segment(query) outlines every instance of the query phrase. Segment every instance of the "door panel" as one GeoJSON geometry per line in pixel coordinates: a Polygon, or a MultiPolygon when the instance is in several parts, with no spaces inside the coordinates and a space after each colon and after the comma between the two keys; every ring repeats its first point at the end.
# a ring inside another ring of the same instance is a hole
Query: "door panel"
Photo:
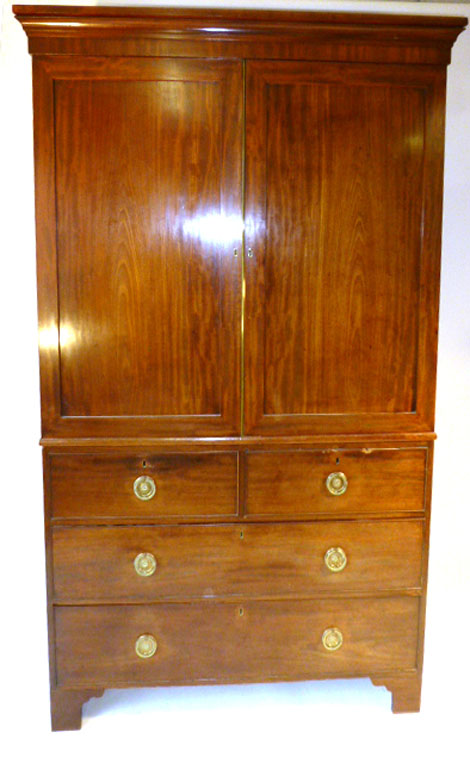
{"type": "MultiPolygon", "coordinates": [[[[345,67],[330,65],[251,62],[247,71],[247,244],[255,255],[247,260],[246,337],[246,432],[383,431],[420,428],[424,419],[423,380],[419,373],[419,359],[425,345],[427,327],[420,321],[422,260],[439,255],[434,240],[426,252],[423,235],[427,200],[424,190],[429,116],[430,89],[436,74],[420,71],[413,80],[403,72],[385,74],[381,67],[345,67]]],[[[429,369],[435,353],[427,359],[429,369]]]]}
{"type": "Polygon", "coordinates": [[[240,264],[233,254],[241,236],[241,65],[237,63],[170,60],[111,61],[103,63],[85,59],[68,72],[66,63],[52,63],[55,173],[58,295],[57,311],[59,384],[55,428],[72,433],[109,434],[235,434],[239,429],[239,358],[240,264]]]}

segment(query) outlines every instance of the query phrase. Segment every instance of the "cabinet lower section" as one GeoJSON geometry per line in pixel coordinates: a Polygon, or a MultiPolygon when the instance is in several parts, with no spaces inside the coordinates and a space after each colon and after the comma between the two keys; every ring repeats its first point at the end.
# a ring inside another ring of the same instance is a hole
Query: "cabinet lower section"
{"type": "Polygon", "coordinates": [[[321,448],[317,445],[286,449],[283,443],[256,450],[252,443],[222,444],[211,453],[203,442],[187,451],[95,450],[69,447],[45,450],[53,729],[80,728],[82,703],[108,688],[249,683],[368,677],[392,691],[394,712],[418,710],[420,700],[429,519],[429,492],[432,446],[429,442],[403,443],[393,447],[379,442],[321,448]],[[141,483],[151,488],[149,495],[139,495],[141,483]]]}

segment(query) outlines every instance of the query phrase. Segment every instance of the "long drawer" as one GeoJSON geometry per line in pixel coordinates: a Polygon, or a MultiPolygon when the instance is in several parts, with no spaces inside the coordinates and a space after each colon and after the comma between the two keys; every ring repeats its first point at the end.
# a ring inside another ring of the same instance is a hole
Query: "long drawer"
{"type": "Polygon", "coordinates": [[[49,456],[49,466],[51,493],[51,513],[54,519],[84,518],[91,519],[121,518],[132,520],[138,518],[188,518],[233,517],[238,512],[238,456],[236,452],[222,453],[170,453],[154,455],[136,456],[108,454],[56,454],[49,456]]]}
{"type": "Polygon", "coordinates": [[[417,597],[345,600],[263,601],[236,603],[209,602],[186,604],[72,607],[55,607],[57,685],[62,687],[140,685],[167,683],[185,683],[307,679],[327,675],[365,675],[392,670],[412,670],[416,668],[419,601],[417,597]]]}
{"type": "Polygon", "coordinates": [[[246,456],[246,488],[245,511],[249,517],[310,517],[328,515],[347,517],[377,514],[420,514],[424,512],[426,462],[427,449],[418,447],[399,449],[368,449],[356,450],[249,452],[246,456]]]}
{"type": "Polygon", "coordinates": [[[309,596],[321,589],[338,595],[350,590],[387,590],[421,587],[422,520],[376,521],[365,522],[251,523],[208,526],[203,525],[144,527],[54,527],[53,534],[54,582],[55,600],[59,602],[100,601],[149,601],[161,598],[211,597],[218,596],[309,596]]]}

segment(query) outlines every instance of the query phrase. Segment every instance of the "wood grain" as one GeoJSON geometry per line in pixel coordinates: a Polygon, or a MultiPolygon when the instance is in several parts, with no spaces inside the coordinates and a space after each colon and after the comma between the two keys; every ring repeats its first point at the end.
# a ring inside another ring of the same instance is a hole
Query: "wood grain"
{"type": "Polygon", "coordinates": [[[452,44],[466,22],[466,18],[410,16],[354,13],[331,13],[185,8],[105,8],[45,6],[16,6],[14,11],[29,37],[29,50],[34,54],[55,54],[171,56],[224,57],[229,46],[232,57],[311,60],[427,63],[448,64],[452,44]]]}
{"type": "Polygon", "coordinates": [[[40,223],[48,233],[44,246],[39,238],[38,256],[47,272],[56,270],[57,293],[52,289],[39,304],[44,386],[43,433],[108,434],[237,434],[240,426],[239,378],[240,372],[240,261],[232,255],[241,238],[241,63],[230,62],[67,59],[40,61],[38,76],[48,95],[44,129],[36,135],[36,154],[55,161],[54,187],[37,184],[39,200],[55,193],[55,203],[40,223]],[[57,234],[57,252],[45,244],[57,234]]]}
{"type": "Polygon", "coordinates": [[[402,87],[330,84],[284,84],[268,86],[266,152],[267,172],[265,346],[265,414],[411,412],[415,410],[422,180],[422,158],[424,146],[423,93],[402,87]],[[372,203],[377,192],[381,195],[381,206],[372,203]]]}
{"type": "Polygon", "coordinates": [[[227,517],[236,515],[238,502],[237,469],[237,453],[161,454],[157,455],[145,454],[141,456],[104,455],[50,455],[51,513],[52,518],[84,518],[91,519],[117,517],[121,519],[134,520],[147,517],[227,517]],[[143,475],[151,477],[156,485],[156,492],[152,500],[142,501],[134,493],[134,480],[143,475]]]}
{"type": "Polygon", "coordinates": [[[246,498],[245,511],[248,516],[266,516],[290,518],[311,516],[358,517],[370,514],[424,514],[426,449],[406,449],[376,449],[325,451],[251,452],[247,454],[246,498]],[[335,472],[344,472],[348,481],[347,491],[339,496],[329,494],[325,483],[328,475],[335,472]]]}
{"type": "Polygon", "coordinates": [[[62,405],[63,416],[219,415],[221,399],[218,369],[220,277],[217,251],[186,231],[184,224],[220,214],[220,118],[220,91],[215,83],[171,81],[139,82],[88,81],[56,82],[56,133],[62,405]]]}
{"type": "Polygon", "coordinates": [[[149,606],[121,606],[56,607],[58,685],[62,688],[96,685],[111,687],[130,685],[153,685],[168,683],[220,683],[234,679],[238,681],[289,680],[339,675],[366,675],[371,671],[414,670],[416,665],[418,600],[412,596],[395,598],[330,601],[300,601],[220,603],[169,604],[149,606]],[[135,653],[135,641],[143,633],[153,634],[159,645],[153,658],[141,659],[135,653]],[[334,652],[327,652],[322,644],[322,633],[330,626],[339,627],[344,637],[343,647],[334,652]]]}
{"type": "Polygon", "coordinates": [[[152,601],[163,598],[168,599],[275,596],[279,597],[308,596],[323,591],[335,597],[350,592],[421,588],[421,552],[423,541],[423,523],[419,521],[377,521],[373,522],[346,522],[251,524],[181,527],[55,527],[53,531],[54,585],[56,603],[152,601]],[[328,548],[340,546],[348,557],[346,567],[340,572],[330,572],[323,561],[328,548]],[[139,577],[134,568],[135,556],[144,552],[153,554],[157,562],[156,572],[150,577],[139,577]]]}
{"type": "MultiPolygon", "coordinates": [[[[437,235],[424,246],[422,219],[430,200],[428,189],[424,192],[423,175],[442,153],[431,137],[442,131],[432,128],[434,92],[441,90],[442,76],[436,69],[392,70],[382,67],[321,65],[305,62],[249,62],[247,69],[247,182],[246,199],[248,244],[256,254],[247,265],[246,334],[246,432],[250,434],[307,434],[342,431],[407,431],[433,419],[433,403],[426,391],[426,380],[432,373],[437,345],[431,346],[425,312],[429,312],[429,299],[425,299],[420,271],[434,261],[440,245],[437,235]],[[429,346],[425,355],[420,348],[429,346]]],[[[438,293],[438,273],[426,280],[428,293],[438,293]]],[[[438,206],[437,192],[430,204],[438,206]]]]}

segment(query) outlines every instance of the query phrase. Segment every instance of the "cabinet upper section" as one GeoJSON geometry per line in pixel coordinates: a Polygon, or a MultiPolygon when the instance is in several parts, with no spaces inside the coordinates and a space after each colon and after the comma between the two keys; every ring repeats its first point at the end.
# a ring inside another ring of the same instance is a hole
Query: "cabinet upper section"
{"type": "Polygon", "coordinates": [[[451,46],[466,23],[466,18],[350,13],[331,13],[183,8],[44,6],[15,5],[13,9],[29,36],[31,54],[52,54],[174,56],[265,58],[333,61],[444,64],[449,63],[451,46]]]}
{"type": "Polygon", "coordinates": [[[43,434],[47,437],[193,437],[253,435],[291,436],[431,432],[433,428],[438,309],[446,61],[463,19],[356,15],[48,7],[15,8],[32,41],[34,72],[37,243],[43,434]]]}

